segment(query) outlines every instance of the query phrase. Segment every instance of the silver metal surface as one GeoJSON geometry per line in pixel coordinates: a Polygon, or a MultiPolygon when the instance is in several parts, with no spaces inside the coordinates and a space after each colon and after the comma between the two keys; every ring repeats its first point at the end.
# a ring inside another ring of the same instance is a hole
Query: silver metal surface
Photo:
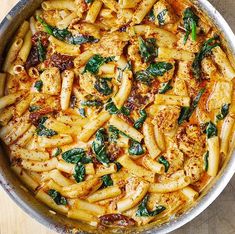
{"type": "MultiPolygon", "coordinates": [[[[54,215],[48,212],[48,208],[43,204],[37,201],[30,192],[25,192],[20,186],[21,182],[19,180],[11,171],[9,167],[9,161],[3,146],[0,150],[0,183],[9,195],[23,210],[41,223],[58,232],[59,233],[67,233],[74,228],[79,230],[83,230],[86,232],[97,233],[97,230],[79,222],[68,219],[60,214],[54,215]]],[[[179,217],[164,225],[158,228],[151,225],[141,228],[129,230],[127,231],[134,233],[144,232],[145,233],[161,233],[165,234],[174,230],[189,222],[197,216],[211,204],[219,195],[221,193],[232,177],[235,171],[235,154],[234,154],[222,169],[216,179],[210,187],[206,195],[200,198],[191,210],[188,211],[179,217]]],[[[2,61],[4,57],[3,50],[7,45],[15,31],[24,19],[28,18],[39,5],[42,0],[21,0],[8,15],[0,25],[0,61],[2,61]]],[[[227,41],[227,46],[231,52],[231,53],[235,55],[235,36],[230,28],[223,18],[207,0],[194,1],[212,20],[225,37],[227,41]]],[[[229,0],[223,1],[217,0],[210,0],[214,4],[218,4],[223,13],[228,12],[225,5],[222,3],[229,1],[235,6],[235,0],[229,0]]],[[[233,21],[232,13],[227,14],[229,20],[233,21]]],[[[184,229],[179,229],[176,233],[182,233],[184,229]]],[[[234,233],[234,229],[231,229],[231,233],[234,233]]],[[[226,217],[226,213],[224,210],[224,214],[226,217]]],[[[235,29],[235,23],[234,25],[234,31],[235,29]]],[[[102,233],[106,233],[103,230],[102,233]]],[[[187,231],[183,233],[189,233],[187,231]]]]}

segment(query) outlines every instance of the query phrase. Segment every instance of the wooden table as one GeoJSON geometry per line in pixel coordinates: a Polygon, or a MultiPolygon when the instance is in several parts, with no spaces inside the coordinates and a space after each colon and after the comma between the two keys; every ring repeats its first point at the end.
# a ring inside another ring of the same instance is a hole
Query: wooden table
{"type": "MultiPolygon", "coordinates": [[[[178,230],[172,234],[235,234],[235,178],[234,176],[230,183],[225,190],[213,204],[194,220],[178,230]]],[[[6,194],[0,187],[0,234],[56,234],[49,230],[40,224],[25,213],[18,207],[14,203],[6,194]]],[[[234,15],[235,5],[235,0],[210,0],[224,16],[228,22],[229,22],[235,32],[235,19],[234,15]]],[[[0,17],[0,22],[3,17],[9,10],[18,0],[0,0],[1,4],[0,17]]]]}

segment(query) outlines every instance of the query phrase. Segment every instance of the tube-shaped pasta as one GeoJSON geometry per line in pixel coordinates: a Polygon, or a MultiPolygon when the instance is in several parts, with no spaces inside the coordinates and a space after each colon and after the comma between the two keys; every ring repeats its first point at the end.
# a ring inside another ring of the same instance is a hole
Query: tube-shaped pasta
{"type": "Polygon", "coordinates": [[[86,211],[77,209],[72,209],[68,211],[68,215],[66,215],[70,218],[85,222],[86,222],[93,226],[97,226],[98,225],[98,221],[97,217],[91,214],[86,211]]]}
{"type": "Polygon", "coordinates": [[[40,151],[35,151],[26,149],[19,147],[12,147],[11,150],[11,156],[27,160],[40,161],[45,161],[50,159],[49,153],[40,151]]]}
{"type": "Polygon", "coordinates": [[[182,96],[170,95],[160,94],[156,94],[155,97],[155,104],[160,105],[169,105],[186,106],[186,107],[190,106],[190,98],[188,97],[182,96]]]}
{"type": "Polygon", "coordinates": [[[114,104],[120,109],[123,105],[127,99],[131,91],[132,85],[132,72],[130,71],[125,71],[124,70],[123,75],[121,82],[121,87],[120,87],[118,92],[113,99],[114,104]]]}
{"type": "Polygon", "coordinates": [[[212,50],[212,54],[213,52],[215,62],[217,63],[221,70],[225,78],[225,79],[232,80],[235,76],[235,71],[233,67],[232,67],[230,62],[228,58],[224,52],[221,48],[222,47],[217,46],[212,50]]]}
{"type": "Polygon", "coordinates": [[[36,27],[35,26],[36,22],[33,16],[31,17],[30,18],[29,23],[30,25],[30,29],[33,36],[37,31],[36,27]]]}
{"type": "Polygon", "coordinates": [[[96,170],[96,173],[95,173],[97,177],[100,177],[104,175],[111,174],[117,172],[117,167],[115,163],[110,163],[107,167],[105,166],[101,166],[103,165],[99,166],[96,170]]]}
{"type": "Polygon", "coordinates": [[[61,106],[62,110],[64,110],[68,109],[70,101],[70,100],[72,89],[74,77],[74,72],[69,70],[65,70],[62,74],[62,81],[61,98],[61,106]]]}
{"type": "Polygon", "coordinates": [[[172,181],[168,181],[163,183],[154,183],[150,184],[149,192],[156,193],[166,193],[176,191],[181,189],[189,185],[191,181],[189,177],[187,176],[182,176],[184,177],[180,177],[172,181]]]}
{"type": "Polygon", "coordinates": [[[95,54],[92,51],[88,50],[84,52],[77,56],[74,60],[74,66],[77,68],[79,68],[87,63],[87,61],[95,54]]]}
{"type": "Polygon", "coordinates": [[[154,133],[156,142],[160,150],[163,151],[165,150],[165,140],[164,135],[159,129],[157,125],[154,125],[154,133]]]}
{"type": "Polygon", "coordinates": [[[30,28],[30,26],[29,22],[25,20],[21,25],[17,31],[15,36],[14,39],[15,40],[16,38],[20,38],[23,39],[30,28]]]}
{"type": "Polygon", "coordinates": [[[216,176],[219,168],[220,156],[219,139],[219,138],[220,137],[217,136],[207,139],[208,149],[209,153],[208,162],[208,169],[207,171],[208,175],[212,176],[216,176]]]}
{"type": "Polygon", "coordinates": [[[40,76],[40,74],[37,68],[33,67],[31,67],[30,69],[29,67],[28,74],[29,76],[35,79],[38,79],[40,76]]]}
{"type": "Polygon", "coordinates": [[[148,13],[156,2],[158,0],[143,0],[138,6],[134,13],[133,18],[132,20],[134,24],[140,24],[144,18],[148,13]]]}
{"type": "Polygon", "coordinates": [[[11,106],[3,109],[1,109],[0,116],[0,125],[2,126],[6,126],[11,119],[13,115],[14,108],[15,107],[11,106]]]}
{"type": "Polygon", "coordinates": [[[75,207],[78,209],[84,210],[94,215],[101,215],[105,214],[105,208],[101,206],[96,204],[92,204],[84,200],[78,199],[76,199],[74,206],[75,207]]]}
{"type": "Polygon", "coordinates": [[[57,120],[66,124],[68,124],[74,126],[82,127],[86,124],[88,123],[88,119],[86,118],[84,118],[80,116],[72,115],[60,114],[57,118],[57,120]]]}
{"type": "Polygon", "coordinates": [[[63,175],[62,174],[59,170],[55,169],[51,171],[50,171],[49,175],[51,179],[52,179],[58,184],[61,186],[69,186],[73,184],[73,182],[63,175]]]}
{"type": "Polygon", "coordinates": [[[19,146],[23,147],[28,143],[30,139],[32,139],[33,136],[35,132],[36,128],[36,127],[32,125],[24,134],[22,137],[17,140],[16,144],[19,146]]]}
{"type": "Polygon", "coordinates": [[[40,172],[49,171],[56,168],[57,164],[57,162],[58,162],[56,158],[52,158],[52,159],[45,161],[42,162],[38,162],[30,160],[22,160],[21,163],[22,167],[27,170],[35,171],[36,172],[40,172]]]}
{"type": "Polygon", "coordinates": [[[4,96],[5,83],[6,79],[6,73],[0,73],[0,98],[4,96]]]}
{"type": "Polygon", "coordinates": [[[44,1],[41,5],[43,10],[47,11],[52,10],[62,10],[66,9],[71,11],[75,11],[77,7],[76,6],[76,5],[73,0],[52,0],[48,1],[44,1]]]}
{"type": "Polygon", "coordinates": [[[149,36],[153,34],[156,38],[160,47],[174,48],[177,41],[177,38],[175,34],[164,29],[151,25],[136,25],[132,27],[131,27],[129,31],[129,34],[133,36],[138,35],[142,35],[149,36]]]}
{"type": "Polygon", "coordinates": [[[23,44],[21,49],[20,49],[18,57],[24,62],[26,62],[32,46],[32,42],[31,40],[32,36],[32,32],[30,31],[29,30],[25,36],[23,44]]]}
{"type": "Polygon", "coordinates": [[[62,29],[67,28],[73,19],[77,18],[77,14],[74,12],[73,12],[67,16],[62,20],[57,23],[57,27],[60,29],[62,29]]]}
{"type": "Polygon", "coordinates": [[[73,140],[71,136],[70,135],[62,134],[58,134],[60,135],[56,135],[50,138],[44,137],[39,137],[38,142],[40,146],[40,147],[47,148],[60,146],[68,144],[73,142],[73,140]]]}
{"type": "Polygon", "coordinates": [[[11,168],[18,176],[23,183],[29,188],[33,191],[34,191],[38,188],[39,184],[31,177],[19,166],[18,165],[14,165],[12,166],[11,167],[11,168]]]}
{"type": "Polygon", "coordinates": [[[103,3],[101,0],[94,0],[94,1],[91,6],[87,14],[86,19],[87,22],[93,23],[95,22],[98,15],[102,7],[103,3]]]}
{"type": "Polygon", "coordinates": [[[41,189],[36,193],[36,198],[44,203],[51,208],[51,209],[61,213],[66,214],[68,211],[68,207],[67,207],[63,205],[57,205],[51,197],[41,189]]]}
{"type": "Polygon", "coordinates": [[[105,111],[101,111],[94,119],[84,126],[84,128],[80,134],[79,139],[84,142],[87,142],[90,138],[99,128],[103,126],[103,124],[109,120],[110,116],[111,115],[107,112],[105,111]]]}
{"type": "Polygon", "coordinates": [[[191,201],[194,201],[198,198],[199,194],[198,192],[191,188],[191,187],[188,186],[184,188],[180,191],[191,201]]]}
{"type": "Polygon", "coordinates": [[[112,10],[112,11],[117,12],[119,7],[118,3],[114,0],[102,0],[102,1],[106,7],[107,7],[112,10]]]}
{"type": "Polygon", "coordinates": [[[21,116],[27,111],[33,98],[33,94],[29,94],[29,95],[16,104],[15,109],[15,111],[16,115],[21,116]]]}
{"type": "Polygon", "coordinates": [[[80,196],[87,195],[92,189],[94,187],[98,184],[100,183],[100,179],[96,177],[79,183],[78,184],[74,184],[69,186],[66,186],[62,188],[63,192],[62,194],[70,198],[76,198],[80,196]]]}
{"type": "Polygon", "coordinates": [[[104,189],[100,190],[99,190],[87,197],[87,200],[92,203],[95,202],[111,198],[115,197],[121,194],[121,189],[117,186],[110,186],[104,189]]]}
{"type": "Polygon", "coordinates": [[[50,36],[49,39],[50,42],[52,43],[54,50],[58,52],[59,53],[66,55],[72,56],[76,56],[80,54],[80,47],[79,45],[75,45],[69,44],[65,42],[59,40],[52,36],[50,36]]]}
{"type": "Polygon", "coordinates": [[[227,116],[223,123],[220,137],[221,141],[221,145],[220,150],[221,153],[224,153],[225,157],[227,155],[229,146],[229,142],[231,138],[233,128],[235,121],[235,119],[229,115],[230,116],[227,116]]]}
{"type": "Polygon", "coordinates": [[[23,135],[31,126],[31,124],[26,121],[22,121],[24,122],[19,122],[19,124],[12,129],[12,130],[4,139],[5,144],[9,145],[16,141],[19,137],[23,135]]]}
{"type": "Polygon", "coordinates": [[[3,65],[3,68],[2,68],[4,72],[9,72],[11,67],[11,66],[17,57],[18,54],[22,47],[23,43],[23,39],[21,38],[16,38],[13,42],[8,52],[3,65]]]}
{"type": "Polygon", "coordinates": [[[155,139],[154,128],[154,126],[148,119],[144,122],[143,127],[144,141],[149,153],[151,158],[154,159],[161,153],[161,151],[158,146],[155,139]]]}
{"type": "Polygon", "coordinates": [[[99,69],[99,73],[100,75],[103,74],[114,74],[115,70],[115,64],[108,63],[110,64],[105,64],[100,67],[99,69]]]}
{"type": "Polygon", "coordinates": [[[143,135],[138,131],[134,128],[128,124],[123,120],[115,115],[114,114],[111,118],[109,123],[114,126],[118,129],[123,132],[130,137],[139,142],[143,139],[143,135]]]}
{"type": "Polygon", "coordinates": [[[135,8],[136,6],[141,0],[130,0],[132,1],[128,0],[119,0],[120,7],[123,8],[135,8]]]}
{"type": "Polygon", "coordinates": [[[135,191],[132,192],[128,197],[121,200],[117,203],[117,210],[120,212],[122,212],[130,209],[138,204],[144,197],[148,191],[149,187],[149,184],[144,181],[141,181],[135,191]]]}
{"type": "Polygon", "coordinates": [[[151,158],[152,157],[146,156],[145,155],[142,159],[142,162],[145,167],[147,167],[147,168],[155,173],[159,174],[163,174],[165,170],[165,169],[164,165],[159,163],[151,158]]]}
{"type": "Polygon", "coordinates": [[[195,54],[191,52],[180,50],[160,47],[158,50],[158,58],[161,59],[173,59],[178,60],[191,61],[195,58],[195,54]]]}
{"type": "Polygon", "coordinates": [[[118,158],[118,162],[131,173],[139,177],[141,177],[146,180],[150,182],[155,182],[155,172],[150,171],[146,169],[145,168],[138,165],[132,160],[130,159],[128,155],[121,156],[123,157],[118,158]]]}

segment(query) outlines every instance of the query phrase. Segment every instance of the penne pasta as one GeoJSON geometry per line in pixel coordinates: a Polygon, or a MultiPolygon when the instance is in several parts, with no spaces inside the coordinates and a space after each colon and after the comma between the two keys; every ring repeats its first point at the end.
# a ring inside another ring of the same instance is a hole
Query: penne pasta
{"type": "Polygon", "coordinates": [[[188,97],[182,96],[170,95],[156,94],[155,97],[155,104],[160,105],[169,105],[186,106],[186,107],[190,106],[190,98],[188,97]]]}

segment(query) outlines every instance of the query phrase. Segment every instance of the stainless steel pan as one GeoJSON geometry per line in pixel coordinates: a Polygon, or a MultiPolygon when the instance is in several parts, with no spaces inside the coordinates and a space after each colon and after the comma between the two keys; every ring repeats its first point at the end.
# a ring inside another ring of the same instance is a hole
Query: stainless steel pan
{"type": "MultiPolygon", "coordinates": [[[[98,233],[98,230],[80,222],[71,220],[59,214],[54,215],[50,213],[45,205],[37,201],[31,193],[24,190],[20,181],[19,180],[10,169],[7,152],[3,144],[0,144],[0,183],[5,190],[9,195],[24,211],[44,225],[60,233],[88,233],[98,233]]],[[[125,232],[136,233],[167,233],[180,227],[193,219],[209,206],[220,194],[229,182],[235,171],[235,152],[224,165],[216,179],[205,192],[201,197],[187,212],[165,224],[160,227],[156,227],[153,223],[147,226],[129,230],[125,230],[125,232]]],[[[0,25],[0,64],[4,57],[4,49],[6,48],[14,33],[23,20],[30,16],[40,4],[43,0],[21,0],[8,14],[0,25]]],[[[212,20],[221,32],[226,40],[226,46],[231,54],[235,55],[235,36],[227,23],[217,10],[206,0],[194,0],[193,2],[212,20]]],[[[124,232],[122,230],[112,230],[117,232],[124,232]]],[[[113,231],[108,229],[107,233],[113,231]]],[[[102,233],[106,233],[103,230],[102,233]]]]}

